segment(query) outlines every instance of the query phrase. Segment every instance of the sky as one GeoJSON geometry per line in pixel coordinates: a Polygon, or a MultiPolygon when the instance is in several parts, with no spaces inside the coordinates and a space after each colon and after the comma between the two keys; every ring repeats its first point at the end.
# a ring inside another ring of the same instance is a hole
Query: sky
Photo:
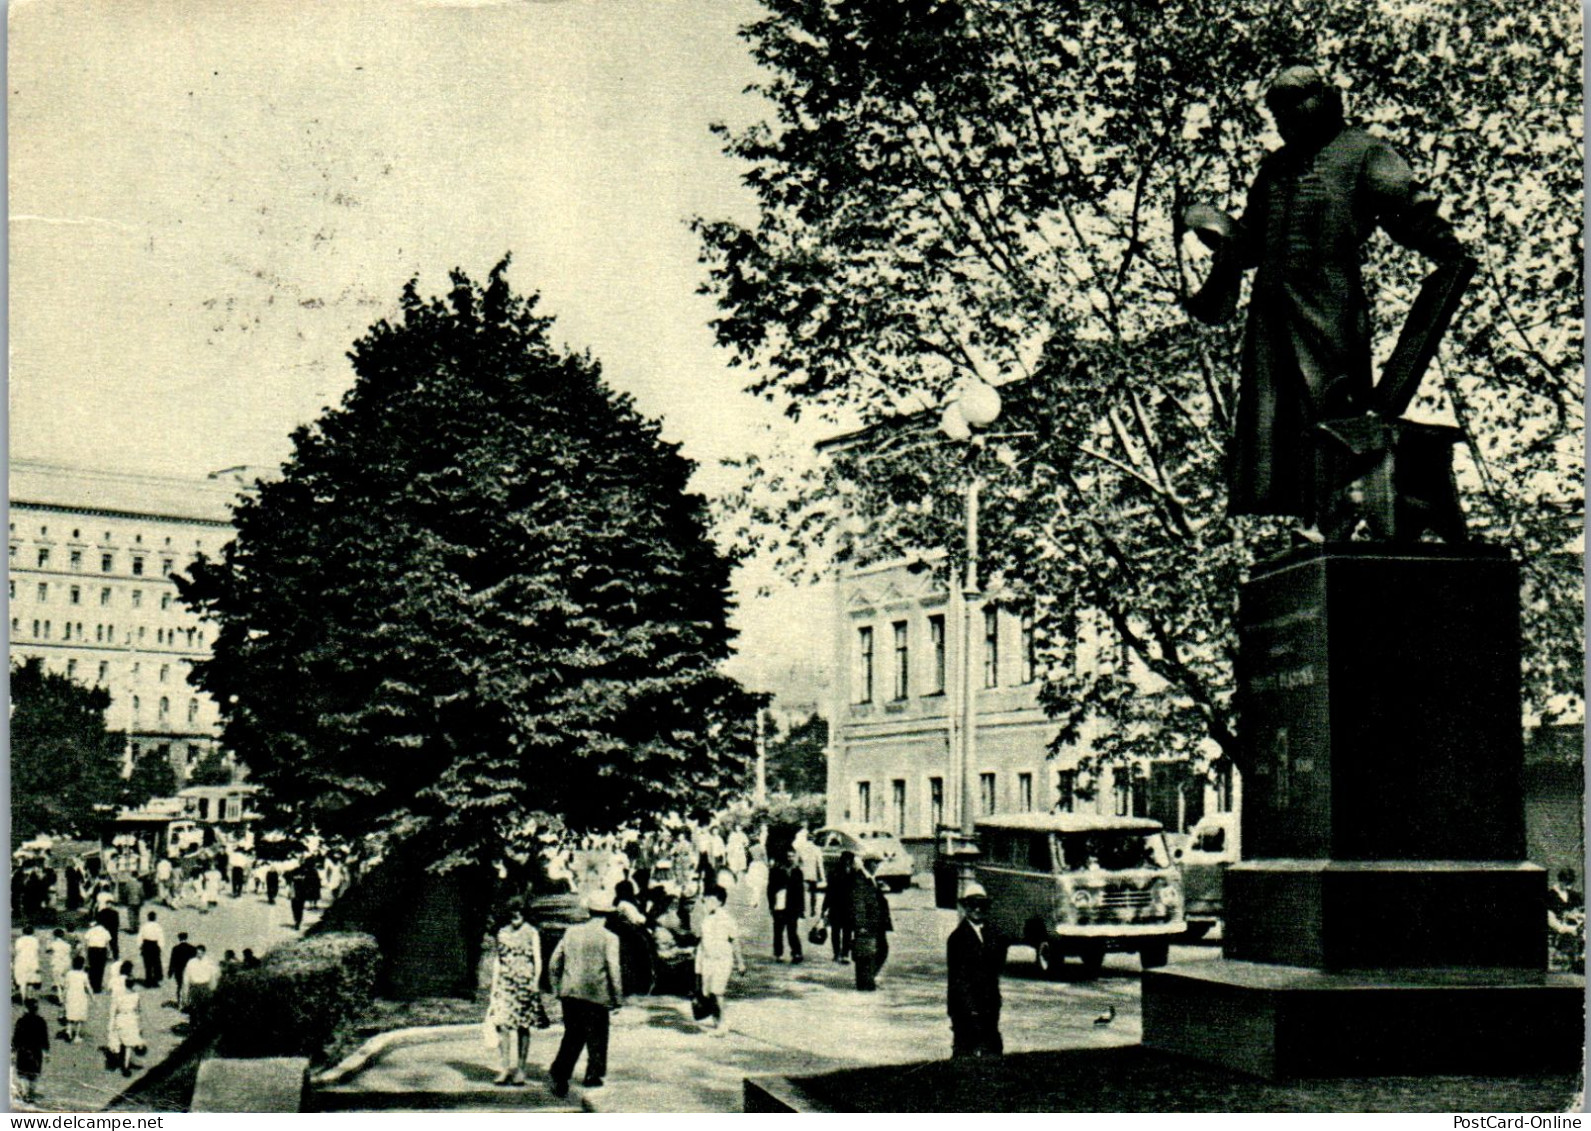
{"type": "MultiPolygon", "coordinates": [[[[750,0],[205,0],[22,0],[9,6],[10,335],[9,440],[11,457],[127,472],[196,475],[235,465],[277,466],[290,452],[289,432],[338,401],[353,379],[345,352],[376,319],[393,315],[404,283],[418,277],[421,294],[441,293],[454,266],[480,279],[508,251],[515,289],[539,292],[561,340],[600,359],[607,378],[701,465],[697,488],[716,495],[735,486],[721,459],[818,437],[794,435],[775,409],[742,393],[745,378],[713,344],[691,216],[753,218],[753,203],[708,125],[759,119],[764,107],[743,89],[759,75],[735,29],[758,15],[750,0]]],[[[773,577],[758,563],[741,578],[742,675],[765,686],[775,672],[827,654],[828,597],[822,589],[753,598],[773,577]]]]}

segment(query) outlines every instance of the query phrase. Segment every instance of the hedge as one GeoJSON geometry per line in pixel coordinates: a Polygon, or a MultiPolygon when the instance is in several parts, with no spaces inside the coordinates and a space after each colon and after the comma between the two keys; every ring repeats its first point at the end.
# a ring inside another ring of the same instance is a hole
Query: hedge
{"type": "Polygon", "coordinates": [[[371,935],[350,932],[321,934],[302,938],[269,951],[258,968],[232,971],[221,982],[207,1018],[218,1030],[217,1056],[233,1057],[304,1056],[317,1064],[342,1027],[353,1024],[373,1000],[380,960],[378,944],[371,935]]]}

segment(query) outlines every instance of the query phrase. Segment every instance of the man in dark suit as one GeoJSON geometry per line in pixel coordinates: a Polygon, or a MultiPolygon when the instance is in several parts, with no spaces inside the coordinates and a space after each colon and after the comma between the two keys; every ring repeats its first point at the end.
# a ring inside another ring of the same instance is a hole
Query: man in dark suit
{"type": "Polygon", "coordinates": [[[784,940],[787,933],[789,939],[792,965],[803,962],[802,941],[800,935],[800,922],[806,894],[805,880],[796,848],[792,847],[786,851],[785,862],[772,868],[769,874],[767,898],[773,922],[773,952],[776,959],[783,958],[784,940]]]}
{"type": "Polygon", "coordinates": [[[981,885],[969,882],[961,898],[962,920],[950,935],[947,945],[948,1009],[953,1032],[953,1057],[996,1057],[1003,1053],[1003,1042],[998,1028],[1001,1006],[1000,975],[1007,949],[987,924],[989,899],[981,885]]]}

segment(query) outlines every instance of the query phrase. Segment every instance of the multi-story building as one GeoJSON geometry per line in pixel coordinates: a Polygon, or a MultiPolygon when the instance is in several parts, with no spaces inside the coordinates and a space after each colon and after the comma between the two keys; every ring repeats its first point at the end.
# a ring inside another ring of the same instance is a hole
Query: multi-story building
{"type": "Polygon", "coordinates": [[[238,478],[226,474],[195,480],[90,471],[15,460],[10,462],[9,565],[9,635],[12,663],[39,657],[48,670],[110,691],[109,728],[126,733],[128,762],[153,751],[169,758],[180,776],[217,742],[218,720],[214,702],[187,681],[191,665],[209,654],[215,629],[201,622],[180,603],[172,575],[185,570],[201,551],[215,557],[232,536],[230,506],[242,489],[238,478]]]}
{"type": "MultiPolygon", "coordinates": [[[[838,583],[835,671],[845,675],[834,681],[828,775],[828,819],[884,826],[926,858],[937,829],[960,822],[958,750],[964,725],[961,705],[966,607],[960,595],[947,593],[942,574],[930,561],[896,561],[845,571],[838,583]]],[[[1210,780],[1181,758],[1089,770],[1081,765],[1092,752],[1086,730],[1081,741],[1051,756],[1056,728],[1037,699],[1043,672],[1033,622],[1001,601],[996,590],[972,607],[973,756],[967,777],[973,814],[1066,811],[1153,816],[1174,832],[1186,831],[1206,812],[1231,812],[1237,803],[1235,773],[1210,780]]],[[[1080,616],[1071,653],[1078,665],[1129,663],[1102,625],[1080,616]]]]}

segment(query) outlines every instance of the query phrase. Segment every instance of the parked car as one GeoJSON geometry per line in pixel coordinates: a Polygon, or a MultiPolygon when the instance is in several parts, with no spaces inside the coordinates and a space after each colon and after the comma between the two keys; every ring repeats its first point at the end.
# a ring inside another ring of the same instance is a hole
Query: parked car
{"type": "Polygon", "coordinates": [[[1176,850],[1174,856],[1182,871],[1186,917],[1190,926],[1190,935],[1202,936],[1221,920],[1224,877],[1227,868],[1240,859],[1238,817],[1236,813],[1207,814],[1190,831],[1185,846],[1176,850]]]}
{"type": "Polygon", "coordinates": [[[881,883],[890,890],[898,892],[910,886],[913,878],[913,860],[893,833],[877,827],[857,824],[845,824],[821,829],[813,839],[822,851],[825,871],[829,872],[838,866],[840,854],[848,851],[865,859],[872,859],[878,862],[876,875],[881,883]]]}
{"type": "Polygon", "coordinates": [[[1108,950],[1137,952],[1145,969],[1166,964],[1171,941],[1185,932],[1181,877],[1170,856],[1161,825],[1150,819],[1062,813],[986,817],[976,823],[982,853],[973,868],[990,899],[990,920],[998,930],[1035,948],[1039,970],[1056,977],[1067,955],[1079,958],[1086,972],[1098,972],[1108,950]]]}

